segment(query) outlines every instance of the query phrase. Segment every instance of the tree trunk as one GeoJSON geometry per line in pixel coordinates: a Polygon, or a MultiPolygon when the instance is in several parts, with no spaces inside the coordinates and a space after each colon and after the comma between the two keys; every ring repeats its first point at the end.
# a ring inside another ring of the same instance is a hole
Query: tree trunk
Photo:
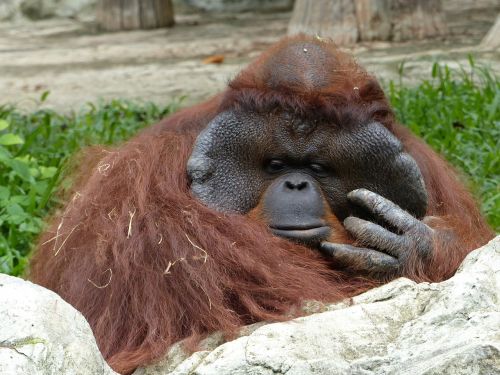
{"type": "Polygon", "coordinates": [[[391,22],[390,1],[384,0],[356,0],[355,3],[356,19],[359,32],[359,41],[386,40],[391,40],[391,22]]]}
{"type": "Polygon", "coordinates": [[[293,34],[302,33],[324,37],[331,37],[337,44],[352,44],[358,40],[358,31],[356,18],[354,1],[350,0],[296,0],[290,23],[288,29],[288,34],[293,34]]]}
{"type": "Polygon", "coordinates": [[[301,32],[312,35],[331,38],[335,42],[339,44],[350,44],[360,41],[382,40],[387,41],[400,41],[427,38],[446,34],[446,29],[440,0],[296,0],[294,9],[288,30],[289,35],[301,32]]]}
{"type": "Polygon", "coordinates": [[[500,48],[500,15],[498,15],[495,23],[491,28],[487,34],[483,39],[480,45],[481,49],[488,49],[495,50],[500,48]]]}
{"type": "Polygon", "coordinates": [[[442,12],[442,4],[440,0],[387,0],[390,4],[390,12],[392,21],[392,41],[399,41],[421,39],[437,36],[444,35],[447,31],[446,25],[444,21],[444,16],[442,12]]]}
{"type": "Polygon", "coordinates": [[[99,27],[104,30],[112,31],[140,29],[150,29],[173,26],[174,22],[174,14],[172,0],[99,0],[97,4],[97,10],[96,17],[99,27]]]}

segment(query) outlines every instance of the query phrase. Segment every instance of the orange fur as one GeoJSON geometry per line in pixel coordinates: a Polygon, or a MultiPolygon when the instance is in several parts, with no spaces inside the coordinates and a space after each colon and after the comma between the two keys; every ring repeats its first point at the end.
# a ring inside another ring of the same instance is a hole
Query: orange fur
{"type": "MultiPolygon", "coordinates": [[[[376,119],[397,135],[421,168],[430,197],[428,214],[436,217],[432,225],[449,230],[456,236],[444,236],[436,241],[436,251],[431,262],[423,263],[416,256],[404,271],[405,275],[416,280],[440,281],[452,275],[467,253],[492,237],[472,198],[458,181],[452,169],[428,147],[395,122],[387,101],[378,83],[345,54],[338,51],[334,45],[311,38],[298,37],[284,40],[271,48],[233,80],[226,91],[203,104],[178,112],[119,147],[90,151],[90,157],[76,174],[72,198],[62,210],[53,217],[47,230],[41,235],[30,265],[29,279],[56,292],[83,313],[93,329],[99,347],[106,359],[117,372],[128,373],[137,367],[159,359],[173,343],[186,338],[191,348],[206,334],[219,330],[229,335],[243,325],[263,320],[280,320],[288,318],[293,309],[306,299],[337,301],[369,289],[378,283],[339,270],[315,251],[271,235],[264,224],[250,217],[215,212],[193,199],[186,174],[186,164],[196,136],[216,114],[228,108],[243,107],[262,111],[276,106],[304,116],[321,116],[339,124],[348,116],[356,116],[360,121],[376,119]],[[331,84],[320,90],[293,86],[272,90],[267,86],[264,72],[267,61],[292,42],[303,40],[314,43],[331,52],[331,84]]],[[[341,227],[332,215],[327,218],[341,234],[341,227]]]]}

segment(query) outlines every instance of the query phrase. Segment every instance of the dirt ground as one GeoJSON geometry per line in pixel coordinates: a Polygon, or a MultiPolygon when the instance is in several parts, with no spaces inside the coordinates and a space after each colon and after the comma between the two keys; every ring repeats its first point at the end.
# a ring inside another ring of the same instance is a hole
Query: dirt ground
{"type": "MultiPolygon", "coordinates": [[[[44,105],[61,111],[78,110],[87,102],[100,99],[125,98],[167,103],[175,97],[187,95],[184,105],[198,102],[223,89],[227,82],[246,64],[266,47],[285,35],[290,12],[267,14],[210,15],[204,14],[178,15],[176,28],[168,29],[101,34],[92,31],[92,24],[70,20],[51,20],[32,23],[0,24],[0,103],[13,103],[26,110],[37,108],[37,100],[44,91],[49,90],[51,94],[44,105]],[[203,58],[220,53],[226,57],[222,64],[203,64],[203,58]]],[[[467,54],[472,53],[478,61],[500,72],[500,51],[486,51],[478,48],[479,43],[496,15],[482,15],[474,18],[474,14],[463,20],[455,20],[454,29],[461,30],[460,35],[452,35],[443,40],[395,44],[377,43],[358,45],[351,50],[361,63],[371,72],[383,80],[398,79],[398,66],[405,61],[405,81],[409,84],[430,76],[431,65],[435,61],[455,67],[459,64],[467,65],[467,54]]]]}

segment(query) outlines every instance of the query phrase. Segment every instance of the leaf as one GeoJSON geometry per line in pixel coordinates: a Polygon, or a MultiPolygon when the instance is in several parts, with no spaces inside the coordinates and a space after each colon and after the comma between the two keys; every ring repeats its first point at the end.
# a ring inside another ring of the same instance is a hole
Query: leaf
{"type": "Polygon", "coordinates": [[[40,101],[42,103],[46,101],[50,93],[50,91],[44,91],[41,96],[40,101]]]}
{"type": "Polygon", "coordinates": [[[22,162],[22,161],[10,158],[2,158],[0,154],[0,162],[9,167],[15,172],[18,176],[27,181],[31,181],[32,177],[29,169],[26,163],[22,162]]]}
{"type": "Polygon", "coordinates": [[[10,133],[6,133],[8,134],[1,135],[0,138],[0,145],[13,145],[20,144],[24,143],[23,139],[17,135],[10,133]]]}
{"type": "Polygon", "coordinates": [[[24,211],[20,205],[16,203],[12,203],[14,204],[9,204],[7,207],[7,213],[11,215],[20,215],[24,214],[24,211]]]}
{"type": "Polygon", "coordinates": [[[5,147],[0,146],[0,161],[6,160],[10,160],[12,157],[12,156],[9,152],[5,147]]]}
{"type": "Polygon", "coordinates": [[[32,187],[36,192],[38,196],[43,196],[48,186],[49,182],[47,181],[37,181],[36,183],[32,185],[32,187]]]}
{"type": "Polygon", "coordinates": [[[432,66],[432,70],[431,75],[433,78],[436,78],[438,74],[439,68],[439,64],[436,62],[434,62],[432,66]]]}
{"type": "Polygon", "coordinates": [[[488,112],[488,121],[492,121],[498,112],[498,110],[500,106],[500,89],[496,94],[493,100],[490,105],[487,106],[488,112]]]}
{"type": "Polygon", "coordinates": [[[9,124],[6,120],[0,119],[0,131],[5,130],[9,125],[9,124]]]}
{"type": "Polygon", "coordinates": [[[11,204],[17,204],[21,206],[25,206],[29,203],[28,200],[28,196],[24,195],[13,195],[15,196],[11,196],[10,201],[11,204]]]}
{"type": "Polygon", "coordinates": [[[19,229],[22,232],[28,232],[37,234],[40,230],[40,226],[32,222],[24,222],[20,224],[19,229]]]}
{"type": "Polygon", "coordinates": [[[18,225],[28,219],[28,218],[24,210],[19,204],[15,203],[12,203],[7,205],[6,210],[6,214],[7,214],[6,218],[7,222],[12,223],[10,224],[18,225]]]}
{"type": "Polygon", "coordinates": [[[30,167],[32,168],[29,168],[29,171],[30,175],[36,178],[39,177],[40,173],[39,169],[34,167],[30,167]]]}
{"type": "Polygon", "coordinates": [[[41,201],[39,205],[39,208],[43,209],[46,205],[48,202],[58,180],[63,168],[64,162],[64,158],[61,162],[61,163],[54,176],[50,179],[45,191],[43,193],[41,201]]]}
{"type": "Polygon", "coordinates": [[[398,73],[400,78],[402,78],[404,74],[404,72],[406,61],[404,60],[399,64],[398,69],[398,73]]]}
{"type": "Polygon", "coordinates": [[[8,199],[10,195],[10,191],[7,187],[1,186],[0,187],[0,200],[6,200],[8,199]]]}
{"type": "Polygon", "coordinates": [[[475,65],[475,60],[473,55],[469,53],[468,56],[468,60],[471,67],[474,67],[475,65]]]}
{"type": "Polygon", "coordinates": [[[224,55],[213,55],[208,57],[203,60],[203,64],[219,64],[223,63],[225,58],[224,55]]]}
{"type": "Polygon", "coordinates": [[[58,168],[56,167],[47,167],[41,166],[40,168],[41,174],[41,178],[44,179],[50,178],[54,177],[58,170],[58,168]]]}

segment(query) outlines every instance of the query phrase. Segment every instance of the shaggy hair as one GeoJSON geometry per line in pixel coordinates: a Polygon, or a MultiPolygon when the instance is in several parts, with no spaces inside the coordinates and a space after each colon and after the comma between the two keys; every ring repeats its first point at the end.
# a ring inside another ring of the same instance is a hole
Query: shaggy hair
{"type": "Polygon", "coordinates": [[[52,218],[47,230],[40,236],[37,248],[31,260],[29,279],[56,292],[84,315],[93,329],[99,348],[110,365],[118,372],[126,373],[160,358],[174,342],[185,339],[191,350],[208,333],[221,330],[229,337],[244,325],[263,320],[278,321],[299,314],[301,302],[310,299],[331,302],[358,294],[381,283],[339,269],[315,251],[272,235],[265,224],[252,217],[217,212],[204,206],[191,195],[185,168],[196,136],[217,113],[238,106],[260,111],[280,107],[301,115],[341,119],[348,115],[379,120],[399,138],[420,167],[429,194],[428,219],[431,226],[449,230],[454,235],[438,237],[432,259],[425,264],[414,255],[402,274],[416,281],[441,281],[452,275],[468,252],[486,242],[492,235],[470,195],[458,180],[452,168],[427,146],[397,123],[379,84],[348,56],[338,51],[333,44],[304,36],[286,39],[272,47],[232,81],[226,91],[203,104],[181,111],[147,130],[117,148],[90,148],[81,156],[79,169],[75,171],[71,199],[52,218]],[[269,62],[291,43],[303,41],[316,44],[331,56],[327,67],[332,84],[318,90],[291,84],[285,87],[269,88],[269,62]]]}

